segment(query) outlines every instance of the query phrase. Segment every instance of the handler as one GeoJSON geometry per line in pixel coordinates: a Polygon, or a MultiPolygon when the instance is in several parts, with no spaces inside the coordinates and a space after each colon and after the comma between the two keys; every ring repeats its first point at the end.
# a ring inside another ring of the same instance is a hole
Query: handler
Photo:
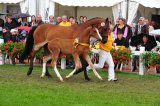
{"type": "MultiPolygon", "coordinates": [[[[109,29],[106,28],[105,30],[109,30],[107,31],[109,32],[105,34],[105,38],[104,36],[101,43],[100,41],[100,46],[98,50],[99,58],[99,62],[98,64],[94,64],[94,66],[96,69],[100,69],[104,67],[105,62],[107,62],[108,66],[109,64],[108,75],[108,81],[117,81],[117,79],[115,77],[114,64],[110,51],[112,47],[113,43],[113,40],[110,27],[109,29]]],[[[86,68],[87,70],[88,71],[92,68],[89,66],[86,68]]]]}

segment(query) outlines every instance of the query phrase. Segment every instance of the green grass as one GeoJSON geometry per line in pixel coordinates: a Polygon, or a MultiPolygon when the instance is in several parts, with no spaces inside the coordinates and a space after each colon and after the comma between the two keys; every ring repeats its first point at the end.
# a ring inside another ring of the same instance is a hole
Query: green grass
{"type": "MultiPolygon", "coordinates": [[[[98,71],[101,76],[105,78],[104,81],[100,81],[92,74],[94,73],[90,71],[89,76],[93,80],[89,82],[84,80],[82,73],[62,82],[60,82],[51,68],[49,70],[53,77],[54,78],[40,78],[41,71],[41,67],[35,67],[33,72],[31,76],[26,76],[26,71],[27,73],[28,66],[6,65],[2,65],[0,68],[0,106],[160,106],[160,76],[147,75],[141,76],[134,74],[120,73],[116,73],[116,77],[119,79],[118,82],[107,82],[107,71],[98,71]]],[[[59,70],[63,77],[72,71],[70,69],[66,70],[59,70]]]]}

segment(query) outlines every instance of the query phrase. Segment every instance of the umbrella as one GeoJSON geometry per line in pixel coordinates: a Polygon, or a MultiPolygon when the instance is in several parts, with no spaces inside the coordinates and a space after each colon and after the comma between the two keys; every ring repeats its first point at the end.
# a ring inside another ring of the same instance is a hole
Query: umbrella
{"type": "Polygon", "coordinates": [[[160,36],[160,29],[155,29],[157,30],[153,30],[149,33],[151,34],[149,35],[160,36]]]}
{"type": "Polygon", "coordinates": [[[145,34],[138,34],[140,35],[133,36],[131,39],[130,45],[132,46],[136,46],[137,48],[137,46],[142,44],[143,42],[143,36],[147,36],[148,38],[148,42],[150,46],[150,48],[154,48],[157,44],[155,39],[154,36],[149,35],[145,34]]]}
{"type": "Polygon", "coordinates": [[[28,32],[31,30],[31,27],[25,26],[21,26],[17,28],[20,30],[24,30],[28,32]]]}
{"type": "Polygon", "coordinates": [[[23,18],[30,17],[30,15],[25,13],[18,13],[20,14],[16,14],[11,17],[12,18],[23,18]]]}
{"type": "Polygon", "coordinates": [[[0,15],[7,15],[7,13],[0,13],[0,15]]]}

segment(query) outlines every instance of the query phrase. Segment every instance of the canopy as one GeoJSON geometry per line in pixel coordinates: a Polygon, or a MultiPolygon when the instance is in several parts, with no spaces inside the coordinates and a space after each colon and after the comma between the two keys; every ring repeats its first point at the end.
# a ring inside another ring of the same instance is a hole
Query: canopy
{"type": "Polygon", "coordinates": [[[79,7],[83,6],[88,7],[88,6],[93,7],[93,6],[97,7],[102,6],[108,6],[109,7],[117,4],[125,0],[51,0],[62,5],[71,6],[79,6],[79,7]]]}
{"type": "Polygon", "coordinates": [[[160,8],[160,0],[131,0],[137,2],[144,6],[145,7],[156,8],[160,8]]]}
{"type": "Polygon", "coordinates": [[[24,0],[0,0],[0,3],[18,3],[24,0]]]}

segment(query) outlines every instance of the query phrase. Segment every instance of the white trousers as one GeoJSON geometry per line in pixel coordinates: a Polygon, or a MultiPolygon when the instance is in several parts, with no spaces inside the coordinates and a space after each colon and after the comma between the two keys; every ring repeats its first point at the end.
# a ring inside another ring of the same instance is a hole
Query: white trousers
{"type": "MultiPolygon", "coordinates": [[[[109,66],[108,73],[108,80],[112,80],[115,79],[114,64],[112,57],[110,53],[110,52],[105,51],[100,49],[96,50],[96,53],[100,54],[99,55],[99,63],[98,64],[94,64],[94,68],[96,69],[100,69],[104,67],[105,62],[107,62],[108,66],[109,66]]],[[[87,70],[90,70],[92,68],[89,66],[88,65],[87,70]]]]}

